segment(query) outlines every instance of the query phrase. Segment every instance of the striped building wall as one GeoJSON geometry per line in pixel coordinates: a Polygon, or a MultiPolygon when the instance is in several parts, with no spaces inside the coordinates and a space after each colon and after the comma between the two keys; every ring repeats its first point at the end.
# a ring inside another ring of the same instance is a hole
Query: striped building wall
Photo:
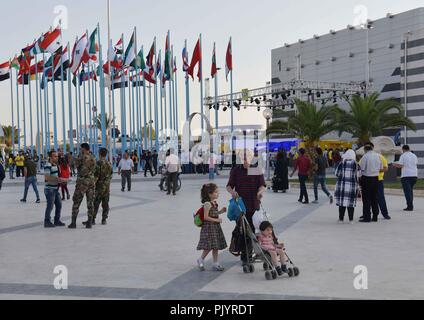
{"type": "MultiPolygon", "coordinates": [[[[372,28],[368,30],[349,27],[345,29],[331,32],[325,35],[318,35],[310,39],[287,45],[272,50],[271,60],[272,66],[272,84],[283,83],[296,79],[300,70],[302,79],[312,81],[335,82],[366,82],[368,74],[367,62],[370,58],[370,77],[372,84],[372,91],[381,92],[381,99],[394,98],[404,102],[404,43],[407,33],[411,32],[408,43],[408,57],[407,61],[408,71],[408,114],[416,122],[419,129],[416,133],[408,132],[408,141],[419,157],[420,173],[424,176],[424,34],[419,30],[424,30],[424,8],[419,8],[372,21],[372,28]]],[[[394,135],[400,130],[395,130],[389,134],[394,135]]]]}
{"type": "MultiPolygon", "coordinates": [[[[411,148],[419,158],[419,169],[422,174],[424,171],[424,29],[412,31],[408,37],[405,51],[405,42],[401,47],[401,79],[400,83],[401,101],[405,106],[405,94],[407,97],[407,102],[406,107],[408,116],[416,123],[418,129],[416,132],[408,130],[406,142],[411,146],[411,148]],[[405,92],[405,83],[407,83],[407,89],[405,92]],[[405,61],[405,53],[407,58],[405,61]],[[407,71],[405,75],[405,68],[407,71]]],[[[405,139],[404,131],[401,138],[405,139]]]]}

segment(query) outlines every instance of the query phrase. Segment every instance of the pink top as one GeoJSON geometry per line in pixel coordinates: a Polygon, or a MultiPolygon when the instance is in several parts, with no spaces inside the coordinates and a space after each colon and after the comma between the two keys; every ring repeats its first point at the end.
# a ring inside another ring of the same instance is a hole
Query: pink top
{"type": "Polygon", "coordinates": [[[258,240],[260,244],[262,249],[266,251],[275,251],[276,249],[272,236],[265,236],[262,234],[261,234],[258,236],[258,240]]]}

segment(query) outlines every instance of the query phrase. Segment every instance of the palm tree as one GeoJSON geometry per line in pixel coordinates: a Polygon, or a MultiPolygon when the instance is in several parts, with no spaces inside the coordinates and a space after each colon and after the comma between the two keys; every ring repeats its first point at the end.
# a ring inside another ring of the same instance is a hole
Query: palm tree
{"type": "MultiPolygon", "coordinates": [[[[106,139],[106,145],[109,145],[109,141],[110,137],[109,138],[110,129],[113,125],[113,120],[111,117],[110,118],[106,112],[105,116],[106,132],[107,132],[106,139]]],[[[93,122],[93,126],[100,130],[102,129],[102,117],[100,113],[96,118],[93,119],[94,123],[93,122]]]]}
{"type": "Polygon", "coordinates": [[[404,110],[400,102],[393,99],[378,100],[380,94],[376,92],[367,97],[362,97],[358,95],[353,96],[352,100],[348,102],[350,107],[349,112],[340,109],[338,118],[340,135],[344,132],[350,133],[354,137],[358,139],[358,144],[363,145],[371,139],[371,138],[382,134],[383,130],[391,128],[402,127],[406,126],[408,128],[415,131],[417,126],[408,118],[404,114],[404,110]]]}
{"type": "MultiPolygon", "coordinates": [[[[4,142],[3,143],[7,145],[5,146],[12,147],[12,126],[3,126],[4,137],[2,137],[0,138],[0,142],[4,142]]],[[[19,139],[18,134],[18,130],[15,126],[14,128],[15,134],[14,132],[15,138],[15,144],[17,144],[19,139]]]]}
{"type": "Polygon", "coordinates": [[[278,120],[272,122],[267,130],[267,135],[274,134],[283,134],[288,132],[288,123],[285,121],[278,120]]]}
{"type": "Polygon", "coordinates": [[[338,129],[337,116],[339,113],[339,108],[337,105],[325,106],[319,107],[313,103],[302,101],[298,99],[295,99],[297,110],[296,114],[289,115],[288,120],[288,131],[293,134],[304,140],[306,149],[309,151],[316,145],[323,136],[338,129]]]}

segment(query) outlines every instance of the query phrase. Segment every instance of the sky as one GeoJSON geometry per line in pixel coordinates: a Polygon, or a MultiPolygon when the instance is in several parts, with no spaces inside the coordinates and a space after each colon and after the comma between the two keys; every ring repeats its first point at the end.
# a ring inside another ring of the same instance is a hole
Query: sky
{"type": "MultiPolygon", "coordinates": [[[[206,78],[210,76],[213,43],[216,42],[218,67],[222,69],[219,74],[219,94],[228,94],[230,90],[229,83],[225,81],[225,54],[230,35],[233,40],[234,89],[236,93],[244,88],[252,89],[262,87],[271,79],[271,50],[284,44],[296,42],[300,39],[309,39],[315,34],[326,34],[331,29],[343,29],[349,24],[354,24],[360,14],[367,14],[370,19],[384,18],[387,13],[398,13],[423,6],[422,0],[323,0],[319,1],[303,0],[292,1],[278,0],[157,0],[153,1],[127,0],[111,0],[111,36],[115,43],[123,33],[127,43],[135,26],[137,29],[139,46],[144,45],[146,52],[156,35],[158,49],[164,50],[166,33],[169,29],[179,71],[179,102],[180,114],[185,114],[185,91],[181,69],[181,51],[187,38],[190,58],[200,32],[203,40],[203,69],[206,78]]],[[[102,43],[106,48],[107,38],[107,19],[106,0],[60,0],[49,0],[37,1],[21,0],[17,11],[16,2],[7,0],[2,3],[2,11],[9,14],[3,14],[0,20],[0,63],[7,61],[56,22],[59,15],[67,26],[63,38],[73,44],[76,36],[81,36],[87,28],[90,32],[100,23],[102,43]],[[57,11],[66,8],[64,15],[57,11]]],[[[0,125],[11,125],[10,97],[10,82],[0,82],[0,125]]],[[[253,124],[265,124],[262,114],[254,110],[243,110],[235,113],[235,123],[240,125],[253,124]]],[[[200,110],[199,83],[190,81],[191,100],[192,111],[200,110]]],[[[230,111],[220,113],[220,125],[230,125],[230,111]]],[[[214,92],[213,84],[209,89],[214,92]]]]}

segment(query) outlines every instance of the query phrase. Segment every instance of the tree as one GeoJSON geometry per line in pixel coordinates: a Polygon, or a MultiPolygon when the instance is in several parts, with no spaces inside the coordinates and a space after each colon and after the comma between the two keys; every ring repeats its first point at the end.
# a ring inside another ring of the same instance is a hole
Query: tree
{"type": "MultiPolygon", "coordinates": [[[[0,138],[0,142],[1,142],[7,145],[5,146],[12,147],[12,126],[2,126],[4,134],[4,135],[5,136],[0,138]]],[[[18,134],[18,130],[15,126],[14,128],[15,134],[15,144],[18,144],[19,138],[18,134]]]]}
{"type": "Polygon", "coordinates": [[[339,131],[340,135],[344,132],[350,133],[354,137],[358,139],[358,144],[363,145],[373,137],[381,135],[385,129],[407,126],[406,127],[412,130],[416,131],[416,125],[408,118],[404,114],[404,109],[399,101],[392,99],[378,100],[380,95],[376,92],[367,97],[363,97],[355,94],[349,103],[350,111],[339,110],[338,120],[339,124],[339,131]]]}
{"type": "MultiPolygon", "coordinates": [[[[110,131],[109,131],[111,127],[112,129],[113,124],[113,120],[111,117],[110,118],[106,112],[105,116],[106,132],[107,132],[106,137],[106,144],[108,147],[110,137],[109,135],[110,131]]],[[[102,130],[102,117],[100,113],[96,118],[93,119],[93,126],[100,130],[102,130]]],[[[112,135],[113,137],[113,132],[112,135]]]]}
{"type": "Polygon", "coordinates": [[[289,115],[287,123],[288,123],[288,131],[293,134],[304,140],[305,146],[308,151],[314,148],[321,138],[325,135],[338,129],[337,118],[340,108],[336,105],[317,107],[315,104],[295,99],[297,107],[297,113],[289,115]]]}

